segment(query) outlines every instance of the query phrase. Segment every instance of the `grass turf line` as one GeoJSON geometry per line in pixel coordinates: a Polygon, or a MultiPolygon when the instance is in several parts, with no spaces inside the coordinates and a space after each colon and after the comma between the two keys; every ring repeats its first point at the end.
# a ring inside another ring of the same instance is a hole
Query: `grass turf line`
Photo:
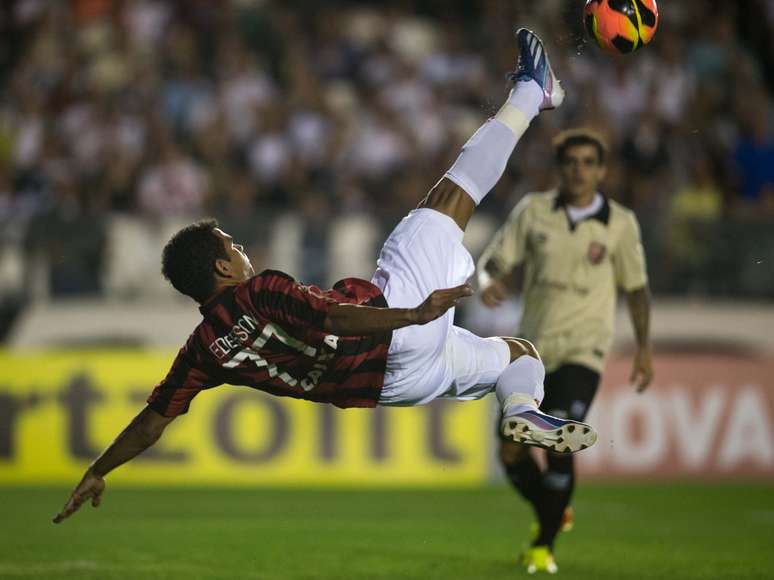
{"type": "MultiPolygon", "coordinates": [[[[521,545],[526,542],[531,515],[526,505],[504,486],[469,490],[411,490],[401,491],[233,489],[108,489],[99,510],[86,505],[71,519],[56,527],[49,520],[66,499],[67,489],[0,489],[0,578],[157,579],[332,579],[507,579],[528,577],[515,563],[521,545]]],[[[774,578],[774,556],[770,547],[774,532],[774,486],[762,484],[704,485],[677,484],[673,485],[584,485],[576,496],[576,529],[560,538],[556,553],[561,576],[574,579],[667,579],[774,578]]]]}

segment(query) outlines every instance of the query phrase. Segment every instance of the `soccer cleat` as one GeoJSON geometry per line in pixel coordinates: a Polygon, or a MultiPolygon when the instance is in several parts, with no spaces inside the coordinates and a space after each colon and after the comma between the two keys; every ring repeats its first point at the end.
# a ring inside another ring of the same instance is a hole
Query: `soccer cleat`
{"type": "Polygon", "coordinates": [[[565,99],[565,93],[559,80],[554,73],[541,39],[533,32],[524,28],[519,28],[516,33],[520,49],[520,53],[516,70],[507,76],[513,82],[533,80],[540,86],[544,94],[544,99],[540,106],[540,110],[554,109],[559,107],[565,99]]]}
{"type": "Polygon", "coordinates": [[[501,431],[504,436],[516,442],[539,447],[558,453],[573,453],[587,448],[593,445],[597,439],[597,433],[590,425],[572,420],[562,419],[545,414],[535,409],[504,417],[501,423],[501,431]]]}
{"type": "Polygon", "coordinates": [[[525,567],[528,574],[534,574],[538,572],[546,572],[553,575],[559,571],[554,558],[548,546],[536,546],[528,549],[522,554],[522,563],[525,567]]]}

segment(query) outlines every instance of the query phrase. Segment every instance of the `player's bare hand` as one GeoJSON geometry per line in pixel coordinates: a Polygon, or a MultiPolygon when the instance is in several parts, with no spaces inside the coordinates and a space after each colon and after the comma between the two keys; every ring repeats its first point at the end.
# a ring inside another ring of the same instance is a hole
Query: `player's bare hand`
{"type": "Polygon", "coordinates": [[[505,284],[501,281],[494,279],[492,279],[486,287],[481,290],[481,299],[484,304],[485,305],[490,308],[494,308],[500,305],[508,297],[508,290],[505,284]]]}
{"type": "Polygon", "coordinates": [[[78,510],[85,501],[91,500],[92,507],[99,507],[102,494],[105,488],[105,482],[103,478],[96,475],[89,469],[74,490],[63,508],[53,519],[53,523],[59,523],[70,516],[78,510]]]}
{"type": "Polygon", "coordinates": [[[630,377],[631,384],[635,386],[637,392],[640,393],[644,392],[650,384],[653,378],[652,358],[649,350],[645,349],[640,349],[634,359],[632,371],[630,377]]]}
{"type": "Polygon", "coordinates": [[[422,304],[415,309],[414,314],[414,324],[425,324],[440,317],[449,309],[456,306],[460,299],[471,296],[474,292],[469,284],[464,284],[453,288],[434,291],[422,304]]]}

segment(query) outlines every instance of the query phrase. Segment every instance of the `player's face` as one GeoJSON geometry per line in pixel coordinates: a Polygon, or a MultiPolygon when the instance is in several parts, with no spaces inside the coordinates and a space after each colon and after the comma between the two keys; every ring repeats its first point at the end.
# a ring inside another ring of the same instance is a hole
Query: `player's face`
{"type": "Polygon", "coordinates": [[[254,269],[249,259],[245,253],[242,245],[235,243],[232,237],[218,228],[214,230],[216,236],[222,239],[226,252],[229,257],[229,260],[219,260],[219,269],[221,273],[225,275],[232,281],[238,283],[248,279],[254,275],[254,269]]]}
{"type": "Polygon", "coordinates": [[[561,190],[565,194],[574,197],[586,195],[596,192],[605,175],[605,166],[601,161],[597,148],[592,145],[584,145],[572,146],[566,150],[559,168],[561,190]]]}

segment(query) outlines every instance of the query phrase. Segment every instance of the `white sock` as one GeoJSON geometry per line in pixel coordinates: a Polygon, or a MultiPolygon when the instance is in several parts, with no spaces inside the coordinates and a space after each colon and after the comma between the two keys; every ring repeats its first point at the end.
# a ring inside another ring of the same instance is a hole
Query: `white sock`
{"type": "Polygon", "coordinates": [[[544,97],[543,91],[534,80],[517,82],[511,90],[508,99],[495,116],[499,120],[509,127],[518,139],[523,135],[532,119],[539,114],[539,109],[544,97]]]}
{"type": "Polygon", "coordinates": [[[503,409],[504,416],[508,416],[528,410],[535,410],[543,400],[544,394],[544,388],[545,370],[542,362],[535,358],[524,354],[511,363],[501,374],[496,384],[496,394],[503,409]]]}
{"type": "Polygon", "coordinates": [[[543,92],[534,80],[518,82],[512,89],[506,102],[497,114],[478,129],[463,147],[459,156],[445,176],[463,189],[478,205],[502,176],[508,161],[518,141],[524,133],[532,120],[539,112],[539,107],[543,98],[543,92]]]}

